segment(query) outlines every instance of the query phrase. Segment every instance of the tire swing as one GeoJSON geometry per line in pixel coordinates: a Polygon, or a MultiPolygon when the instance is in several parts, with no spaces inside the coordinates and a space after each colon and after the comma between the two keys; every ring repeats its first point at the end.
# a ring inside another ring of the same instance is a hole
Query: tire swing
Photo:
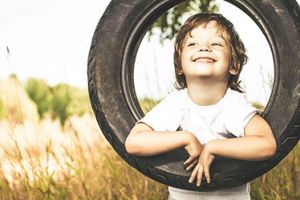
{"type": "Polygon", "coordinates": [[[200,188],[188,183],[189,173],[184,170],[183,162],[189,155],[182,149],[175,150],[158,156],[148,157],[140,157],[128,155],[125,149],[124,144],[127,135],[137,120],[144,115],[138,102],[134,87],[133,73],[136,54],[142,39],[148,28],[161,14],[184,0],[112,0],[99,22],[93,37],[88,62],[88,81],[90,100],[99,125],[106,138],[121,157],[131,165],[145,175],[164,184],[183,189],[203,191],[209,191],[241,185],[250,181],[270,170],[282,160],[292,149],[297,143],[300,137],[300,11],[296,0],[263,1],[259,0],[226,0],[245,12],[260,28],[267,39],[273,54],[275,69],[275,78],[271,96],[263,114],[273,130],[277,143],[277,151],[275,156],[271,159],[263,161],[245,161],[223,158],[216,158],[211,167],[211,184],[206,184],[205,180],[200,188]]]}

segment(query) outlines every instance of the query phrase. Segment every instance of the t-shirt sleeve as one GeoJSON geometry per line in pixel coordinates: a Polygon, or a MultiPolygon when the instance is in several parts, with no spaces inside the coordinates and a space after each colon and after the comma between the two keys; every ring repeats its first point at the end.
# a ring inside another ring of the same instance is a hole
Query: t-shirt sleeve
{"type": "Polygon", "coordinates": [[[225,127],[226,131],[227,131],[237,137],[241,137],[244,136],[244,129],[247,125],[253,116],[258,113],[258,110],[253,106],[244,98],[241,97],[234,100],[236,101],[232,102],[231,101],[231,106],[227,108],[226,116],[225,127]]]}
{"type": "Polygon", "coordinates": [[[136,123],[145,123],[156,131],[176,131],[178,128],[182,119],[182,114],[181,110],[182,104],[182,100],[181,102],[182,97],[179,91],[170,94],[159,103],[155,106],[141,119],[136,123]]]}

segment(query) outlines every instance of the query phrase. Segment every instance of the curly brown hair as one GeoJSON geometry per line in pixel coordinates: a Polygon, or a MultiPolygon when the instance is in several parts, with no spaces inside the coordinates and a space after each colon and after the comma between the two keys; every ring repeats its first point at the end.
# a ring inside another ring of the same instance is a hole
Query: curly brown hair
{"type": "Polygon", "coordinates": [[[231,54],[231,69],[236,70],[236,74],[230,76],[228,84],[230,88],[239,92],[243,92],[240,86],[239,76],[243,66],[246,64],[248,58],[246,54],[246,50],[244,45],[234,27],[233,24],[222,15],[220,14],[210,12],[206,12],[200,13],[194,15],[187,19],[180,29],[176,36],[174,48],[174,61],[176,80],[176,89],[182,89],[187,87],[185,75],[182,73],[181,60],[181,56],[183,45],[188,34],[190,35],[192,30],[202,25],[206,26],[210,21],[215,21],[223,35],[225,33],[228,44],[229,43],[231,54]]]}

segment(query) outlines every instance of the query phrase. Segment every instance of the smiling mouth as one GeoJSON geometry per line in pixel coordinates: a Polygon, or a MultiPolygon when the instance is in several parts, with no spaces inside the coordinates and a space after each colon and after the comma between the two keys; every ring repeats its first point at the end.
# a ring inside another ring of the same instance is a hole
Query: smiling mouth
{"type": "Polygon", "coordinates": [[[208,57],[199,57],[195,59],[194,58],[193,62],[204,63],[212,63],[216,61],[215,59],[208,57]]]}

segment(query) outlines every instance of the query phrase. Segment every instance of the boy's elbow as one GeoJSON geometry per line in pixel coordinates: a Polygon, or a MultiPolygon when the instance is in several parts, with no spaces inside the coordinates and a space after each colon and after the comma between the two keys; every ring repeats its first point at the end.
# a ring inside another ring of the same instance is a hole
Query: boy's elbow
{"type": "Polygon", "coordinates": [[[276,153],[277,149],[277,145],[275,141],[274,143],[270,149],[270,157],[273,157],[276,153]]]}
{"type": "Polygon", "coordinates": [[[269,158],[271,158],[276,154],[277,146],[275,139],[274,140],[268,143],[267,147],[264,152],[265,153],[264,157],[269,158]]]}
{"type": "Polygon", "coordinates": [[[127,152],[127,153],[132,154],[133,154],[133,151],[131,141],[127,138],[125,142],[125,148],[127,152]]]}
{"type": "Polygon", "coordinates": [[[128,137],[125,142],[125,148],[127,152],[128,153],[133,155],[137,155],[138,153],[136,145],[133,139],[129,137],[128,137]]]}

